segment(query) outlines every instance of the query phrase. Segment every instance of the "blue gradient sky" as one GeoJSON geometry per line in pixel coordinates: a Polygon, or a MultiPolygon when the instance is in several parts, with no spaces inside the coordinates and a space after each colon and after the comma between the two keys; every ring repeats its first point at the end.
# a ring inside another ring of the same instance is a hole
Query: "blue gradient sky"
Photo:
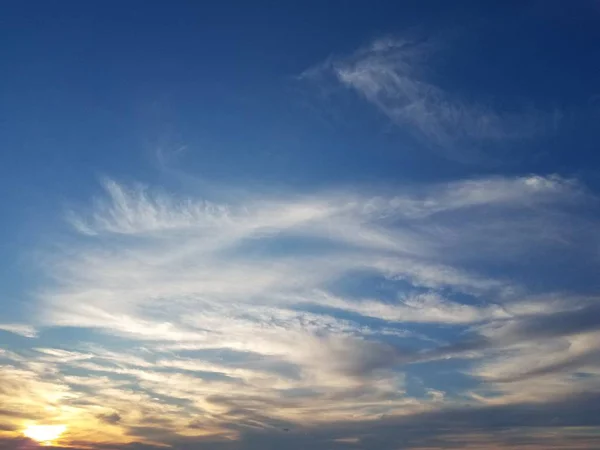
{"type": "Polygon", "coordinates": [[[0,20],[0,339],[0,449],[36,448],[26,435],[32,426],[66,426],[66,431],[49,445],[67,448],[197,448],[242,450],[275,448],[356,449],[589,449],[599,447],[600,353],[600,179],[598,151],[600,110],[600,7],[597,1],[210,2],[7,2],[0,20]]]}

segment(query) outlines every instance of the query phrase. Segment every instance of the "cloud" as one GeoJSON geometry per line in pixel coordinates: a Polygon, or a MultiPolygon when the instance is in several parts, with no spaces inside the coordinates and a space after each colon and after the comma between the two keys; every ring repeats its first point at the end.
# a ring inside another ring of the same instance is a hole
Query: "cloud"
{"type": "MultiPolygon", "coordinates": [[[[35,326],[71,337],[62,343],[32,340],[30,348],[1,352],[0,357],[11,369],[4,371],[0,402],[7,405],[7,427],[23,419],[60,421],[70,424],[69,442],[111,442],[118,447],[133,441],[149,446],[165,444],[182,447],[203,441],[222,449],[236,441],[248,449],[265,438],[279,443],[279,433],[297,437],[299,429],[311,431],[307,442],[327,448],[359,445],[344,439],[357,437],[364,448],[379,448],[379,443],[349,428],[358,423],[378,424],[392,417],[398,423],[453,409],[556,401],[570,392],[597,391],[597,350],[592,338],[597,299],[578,293],[537,292],[532,286],[548,278],[542,266],[550,253],[583,266],[595,264],[588,254],[596,227],[589,214],[595,200],[579,183],[553,175],[469,179],[440,184],[402,186],[393,192],[336,191],[271,195],[252,193],[223,202],[193,197],[180,197],[142,185],[125,185],[105,179],[103,196],[67,215],[73,234],[54,246],[54,251],[38,260],[51,281],[36,293],[35,326]],[[431,376],[447,376],[443,364],[450,360],[461,366],[448,377],[468,377],[470,386],[438,385],[420,374],[425,363],[431,376]],[[510,267],[514,275],[506,277],[496,266],[510,267]],[[541,347],[545,356],[530,363],[541,347]]],[[[414,442],[393,440],[398,448],[414,446],[414,442]]],[[[462,437],[473,431],[457,428],[462,437]]],[[[558,276],[552,289],[563,286],[558,276]]]]}
{"type": "Polygon", "coordinates": [[[0,330],[9,332],[15,334],[30,338],[37,337],[37,330],[33,326],[25,324],[0,324],[0,330]]]}
{"type": "Polygon", "coordinates": [[[118,413],[114,412],[115,413],[105,414],[100,414],[98,417],[100,420],[109,424],[116,424],[120,422],[121,421],[121,417],[118,413]]]}
{"type": "Polygon", "coordinates": [[[526,340],[541,339],[574,335],[598,330],[600,327],[600,305],[594,302],[592,305],[581,308],[553,313],[539,316],[527,317],[506,324],[495,329],[490,330],[488,334],[492,339],[505,341],[509,340],[526,340]]]}
{"type": "Polygon", "coordinates": [[[317,300],[319,304],[357,313],[364,316],[376,318],[392,322],[411,323],[467,324],[511,317],[510,313],[498,305],[475,306],[451,301],[433,293],[399,297],[398,303],[390,304],[375,300],[349,301],[327,295],[320,296],[317,300]]]}
{"type": "Polygon", "coordinates": [[[346,57],[332,57],[322,64],[306,70],[299,78],[324,83],[331,75],[338,82],[354,91],[388,117],[392,122],[414,132],[419,136],[438,147],[450,150],[452,156],[465,158],[473,149],[468,147],[471,142],[489,142],[529,138],[546,132],[557,121],[557,113],[549,114],[532,109],[515,112],[495,110],[493,106],[463,99],[428,80],[427,67],[429,60],[439,46],[432,40],[413,41],[388,38],[377,40],[346,57]]]}

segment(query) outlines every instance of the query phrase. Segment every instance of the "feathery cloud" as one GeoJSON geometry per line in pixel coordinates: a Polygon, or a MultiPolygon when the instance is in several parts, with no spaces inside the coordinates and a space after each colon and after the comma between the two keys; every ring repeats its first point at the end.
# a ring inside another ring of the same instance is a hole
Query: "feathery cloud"
{"type": "Polygon", "coordinates": [[[141,185],[127,186],[106,179],[106,195],[88,208],[67,215],[77,238],[58,243],[56,251],[41,260],[52,282],[38,292],[36,327],[94,334],[94,340],[55,346],[33,344],[29,351],[0,353],[12,368],[6,373],[3,394],[14,414],[5,426],[13,426],[21,413],[33,418],[49,416],[76,424],[69,439],[93,443],[101,428],[114,443],[141,441],[146,445],[174,444],[186,439],[210,440],[247,439],[248,433],[308,427],[315,433],[324,426],[332,433],[325,441],[347,446],[348,430],[335,434],[331,424],[401,420],[465,405],[514,405],[555,400],[568,394],[567,386],[579,386],[571,392],[597,391],[597,350],[594,344],[596,299],[569,293],[577,301],[530,291],[529,282],[539,276],[529,265],[553,251],[585,259],[594,228],[579,226],[575,239],[572,224],[584,223],[591,198],[578,183],[555,176],[497,177],[400,188],[391,196],[335,192],[280,196],[248,195],[223,204],[192,198],[179,198],[141,185]],[[449,358],[470,363],[463,372],[476,386],[465,390],[424,385],[419,396],[412,389],[418,364],[442,364],[449,358]],[[528,273],[526,277],[502,278],[480,261],[506,264],[528,273]],[[518,369],[535,354],[538,343],[548,346],[543,358],[528,370],[518,369]],[[15,380],[29,380],[26,389],[15,380]],[[24,388],[29,396],[15,395],[24,388]]]}
{"type": "Polygon", "coordinates": [[[450,152],[453,157],[467,157],[474,150],[468,147],[473,141],[488,142],[528,138],[547,132],[559,117],[557,113],[550,114],[532,109],[513,112],[495,109],[492,105],[466,100],[428,81],[427,66],[437,46],[431,41],[415,41],[386,38],[377,40],[346,57],[332,57],[320,65],[311,68],[302,73],[300,78],[322,83],[332,76],[341,84],[353,90],[383,113],[394,123],[412,131],[429,142],[450,152]]]}

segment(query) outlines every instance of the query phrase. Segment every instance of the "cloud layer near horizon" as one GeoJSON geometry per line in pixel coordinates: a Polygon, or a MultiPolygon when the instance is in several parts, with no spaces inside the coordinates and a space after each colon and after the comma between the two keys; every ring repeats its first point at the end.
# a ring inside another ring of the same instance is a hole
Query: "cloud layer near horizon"
{"type": "MultiPolygon", "coordinates": [[[[597,224],[589,214],[596,200],[575,181],[553,176],[488,177],[484,178],[398,187],[391,193],[322,192],[288,195],[251,194],[220,203],[105,179],[104,194],[89,205],[67,214],[73,235],[59,242],[39,261],[50,282],[38,292],[32,324],[0,326],[6,331],[29,337],[26,348],[1,351],[1,423],[9,436],[25,421],[41,420],[71,424],[65,437],[71,445],[141,442],[147,445],[169,444],[183,448],[195,441],[216,447],[264,448],[293,439],[316,448],[421,448],[417,440],[438,449],[442,437],[466,448],[502,448],[504,438],[527,444],[523,427],[534,427],[542,437],[547,431],[541,415],[545,404],[553,412],[557,426],[570,427],[566,413],[588,404],[582,394],[600,394],[600,326],[597,297],[573,288],[569,272],[552,274],[556,264],[566,260],[577,270],[596,270],[597,224]],[[505,433],[494,444],[469,414],[496,420],[505,433]],[[457,416],[454,430],[425,424],[457,416]],[[58,339],[36,339],[37,333],[58,333],[58,339]],[[386,441],[374,436],[379,428],[386,441]]],[[[562,440],[548,441],[541,438],[530,443],[548,448],[567,448],[562,440]]]]}

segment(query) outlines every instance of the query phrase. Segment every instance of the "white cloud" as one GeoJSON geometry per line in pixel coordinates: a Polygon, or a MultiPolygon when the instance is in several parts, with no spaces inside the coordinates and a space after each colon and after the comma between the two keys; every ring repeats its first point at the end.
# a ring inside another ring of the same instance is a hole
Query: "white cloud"
{"type": "Polygon", "coordinates": [[[396,124],[408,127],[435,144],[447,148],[462,144],[463,157],[468,151],[464,146],[470,140],[500,140],[530,137],[546,131],[550,125],[556,121],[557,116],[534,110],[518,112],[499,112],[490,106],[462,99],[427,80],[426,63],[436,47],[431,41],[412,42],[404,40],[382,39],[358,50],[350,56],[330,59],[323,63],[304,72],[301,78],[322,82],[325,75],[332,75],[345,86],[354,90],[396,124]]]}
{"type": "Polygon", "coordinates": [[[457,262],[469,257],[472,239],[502,242],[504,252],[533,250],[540,237],[520,234],[522,226],[534,226],[542,219],[559,234],[563,222],[553,223],[563,204],[573,204],[583,195],[575,183],[558,177],[525,177],[470,180],[434,186],[413,187],[398,195],[365,197],[345,194],[334,194],[245,200],[243,204],[218,205],[192,199],[179,199],[138,186],[130,189],[106,180],[108,198],[96,202],[89,216],[70,214],[77,231],[96,236],[78,250],[70,249],[46,261],[57,286],[42,293],[43,319],[54,325],[96,326],[149,339],[208,341],[211,328],[241,323],[243,329],[276,318],[287,324],[292,317],[284,311],[294,302],[317,303],[388,320],[464,323],[507,317],[508,313],[496,304],[467,305],[455,303],[434,292],[426,295],[405,295],[392,305],[373,299],[349,301],[327,294],[325,287],[354,271],[370,271],[384,278],[405,280],[416,287],[449,288],[468,293],[513,292],[517,287],[500,280],[462,270],[457,262]],[[500,216],[508,223],[504,229],[488,228],[500,216]],[[309,239],[305,245],[293,247],[295,239],[309,239]],[[478,228],[463,232],[476,221],[478,228]]]}
{"type": "Polygon", "coordinates": [[[364,316],[377,318],[392,322],[415,323],[467,324],[498,319],[503,319],[511,317],[505,308],[494,304],[482,306],[467,305],[445,299],[438,294],[431,293],[400,297],[397,303],[390,304],[375,300],[349,301],[324,294],[315,301],[320,304],[358,313],[364,316]]]}
{"type": "MultiPolygon", "coordinates": [[[[161,427],[187,436],[190,417],[204,417],[202,432],[231,436],[231,422],[264,427],[278,421],[306,424],[330,420],[351,421],[430,410],[454,401],[456,393],[441,394],[426,385],[420,398],[407,394],[404,370],[413,362],[456,356],[474,358],[520,344],[519,340],[467,351],[462,346],[448,351],[428,348],[449,344],[437,336],[432,327],[467,327],[481,339],[491,339],[491,333],[516,322],[571,310],[562,300],[528,296],[526,305],[516,302],[528,287],[473,268],[472,261],[501,259],[490,250],[473,246],[473,242],[503,242],[503,250],[533,254],[540,248],[547,250],[550,242],[520,231],[541,222],[559,233],[569,229],[562,210],[578,208],[585,195],[577,183],[551,175],[507,178],[498,177],[400,188],[395,194],[376,195],[336,192],[276,196],[248,195],[223,204],[192,198],[180,198],[139,185],[128,187],[106,180],[107,196],[93,203],[91,210],[73,212],[68,216],[78,237],[58,244],[59,250],[41,261],[52,282],[39,292],[36,322],[43,327],[62,326],[98,329],[100,333],[135,343],[136,348],[82,344],[58,349],[40,346],[23,361],[13,360],[46,383],[51,375],[64,394],[55,404],[97,421],[117,413],[121,420],[110,425],[116,433],[168,415],[161,427]],[[347,280],[364,281],[364,293],[343,294],[347,280]],[[385,299],[378,296],[379,283],[394,291],[385,299]],[[410,330],[414,324],[431,324],[426,332],[410,330]],[[109,385],[87,381],[90,376],[110,380],[109,385]],[[503,227],[494,227],[501,216],[503,227]],[[417,349],[407,343],[421,342],[417,349]]],[[[471,375],[484,378],[484,365],[471,375]]]]}
{"type": "Polygon", "coordinates": [[[0,324],[0,330],[8,331],[8,332],[20,335],[26,337],[32,338],[37,336],[37,330],[33,326],[26,324],[19,324],[11,323],[9,324],[0,324]]]}

